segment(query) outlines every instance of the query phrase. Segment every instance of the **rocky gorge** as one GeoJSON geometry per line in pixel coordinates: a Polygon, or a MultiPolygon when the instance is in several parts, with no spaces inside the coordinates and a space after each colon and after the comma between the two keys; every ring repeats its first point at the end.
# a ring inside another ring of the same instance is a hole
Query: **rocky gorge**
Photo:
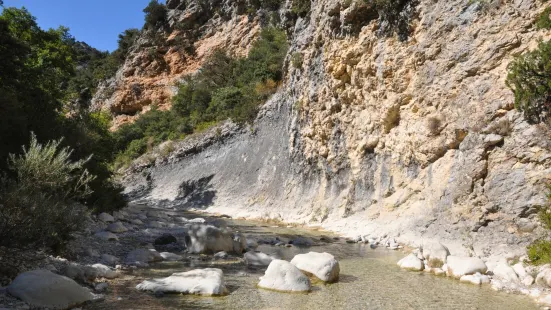
{"type": "Polygon", "coordinates": [[[535,27],[534,20],[545,10],[545,2],[537,0],[435,0],[401,1],[396,19],[387,16],[370,0],[318,0],[310,2],[308,14],[296,14],[293,0],[283,1],[279,8],[263,7],[253,10],[251,0],[167,0],[169,33],[152,39],[145,34],[138,38],[115,77],[101,84],[92,101],[91,109],[106,111],[113,115],[112,131],[135,121],[154,107],[168,111],[181,81],[199,71],[206,60],[219,48],[236,57],[246,55],[264,27],[271,25],[285,30],[289,44],[284,77],[251,124],[222,121],[204,131],[154,147],[119,172],[130,206],[124,210],[89,217],[85,229],[70,245],[75,256],[68,260],[53,256],[33,266],[0,291],[0,308],[67,308],[79,305],[86,309],[140,308],[321,308],[441,308],[527,309],[551,306],[551,267],[532,265],[526,254],[526,246],[549,235],[537,214],[548,203],[547,187],[551,180],[551,149],[548,126],[528,122],[514,106],[514,95],[505,82],[508,64],[517,56],[536,47],[539,41],[550,39],[549,32],[535,27]],[[42,291],[41,285],[60,289],[53,293],[67,296],[67,300],[54,300],[22,290],[32,282],[42,291]],[[369,297],[355,299],[369,286],[369,297]],[[47,282],[33,281],[37,274],[47,282]]]}

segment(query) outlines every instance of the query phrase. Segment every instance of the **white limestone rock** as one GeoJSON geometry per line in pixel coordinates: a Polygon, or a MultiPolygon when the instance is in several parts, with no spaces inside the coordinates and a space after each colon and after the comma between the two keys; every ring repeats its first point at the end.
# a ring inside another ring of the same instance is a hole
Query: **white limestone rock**
{"type": "Polygon", "coordinates": [[[74,281],[66,277],[55,274],[47,270],[35,270],[20,274],[16,278],[6,289],[12,295],[35,307],[40,308],[68,309],[93,299],[94,297],[89,290],[79,285],[74,281]]]}
{"type": "Polygon", "coordinates": [[[97,263],[99,264],[90,265],[97,270],[97,275],[98,277],[102,277],[108,279],[113,279],[118,277],[119,275],[116,271],[105,265],[101,264],[97,263]]]}
{"type": "Polygon", "coordinates": [[[209,296],[217,296],[226,295],[228,291],[224,283],[223,274],[222,270],[214,268],[208,268],[204,269],[197,269],[186,272],[178,273],[174,273],[169,277],[144,281],[136,286],[137,290],[169,293],[191,294],[209,296]]]}
{"type": "Polygon", "coordinates": [[[465,282],[477,285],[486,284],[490,283],[490,280],[488,276],[480,274],[481,273],[476,273],[472,275],[465,275],[460,278],[461,283],[462,282],[465,282]]]}
{"type": "Polygon", "coordinates": [[[459,279],[465,275],[469,275],[477,273],[485,274],[487,270],[487,266],[480,258],[472,257],[465,257],[451,256],[451,255],[447,257],[447,275],[459,279]]]}
{"type": "Polygon", "coordinates": [[[268,266],[275,258],[264,253],[260,252],[246,252],[244,256],[244,259],[247,265],[252,266],[268,266]]]}
{"type": "Polygon", "coordinates": [[[412,253],[407,256],[401,259],[397,264],[403,269],[414,271],[422,271],[424,268],[424,263],[414,254],[412,253]]]}
{"type": "Polygon", "coordinates": [[[230,233],[214,226],[201,224],[194,224],[189,227],[188,233],[192,244],[187,245],[190,253],[203,254],[215,253],[221,251],[234,252],[234,241],[230,233]]]}
{"type": "Polygon", "coordinates": [[[432,268],[441,268],[447,262],[447,258],[450,254],[447,247],[438,242],[432,241],[424,241],[422,245],[421,251],[423,256],[427,261],[428,266],[432,268]]]}
{"type": "Polygon", "coordinates": [[[513,268],[510,266],[505,262],[498,262],[492,271],[496,277],[500,278],[503,280],[510,282],[517,283],[519,280],[517,275],[513,268]]]}
{"type": "Polygon", "coordinates": [[[310,290],[311,286],[309,278],[300,271],[295,265],[283,260],[273,260],[268,267],[264,276],[260,277],[259,287],[262,288],[286,292],[306,292],[310,290]]]}
{"type": "Polygon", "coordinates": [[[340,270],[339,263],[334,257],[334,256],[328,253],[310,252],[306,254],[299,254],[294,257],[291,261],[291,263],[301,270],[311,274],[315,276],[321,280],[329,283],[338,281],[340,270]]]}

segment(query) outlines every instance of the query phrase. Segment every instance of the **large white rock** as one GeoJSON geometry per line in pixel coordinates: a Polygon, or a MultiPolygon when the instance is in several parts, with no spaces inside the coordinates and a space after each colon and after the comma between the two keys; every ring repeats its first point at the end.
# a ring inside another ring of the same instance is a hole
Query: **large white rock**
{"type": "Polygon", "coordinates": [[[539,272],[536,277],[536,281],[535,279],[536,284],[543,286],[551,287],[551,268],[545,268],[539,272]]]}
{"type": "Polygon", "coordinates": [[[175,273],[168,277],[164,278],[149,280],[144,281],[136,286],[137,290],[170,293],[194,294],[211,296],[226,295],[228,291],[224,283],[222,270],[214,268],[208,268],[204,269],[198,269],[180,273],[175,273]]]}
{"type": "Polygon", "coordinates": [[[197,253],[212,254],[221,251],[230,252],[234,252],[234,241],[230,233],[214,226],[199,224],[194,224],[189,226],[188,232],[191,243],[187,245],[190,253],[197,253]]]}
{"type": "Polygon", "coordinates": [[[451,256],[451,255],[447,257],[447,275],[458,279],[465,275],[469,275],[477,273],[485,274],[487,270],[487,266],[480,258],[472,257],[465,257],[451,256]]]}
{"type": "Polygon", "coordinates": [[[116,271],[105,265],[101,264],[95,264],[91,266],[97,270],[97,277],[101,277],[109,279],[113,279],[119,276],[119,275],[116,271]]]}
{"type": "Polygon", "coordinates": [[[422,255],[427,261],[428,266],[434,268],[439,268],[443,266],[447,262],[447,258],[450,254],[447,247],[438,242],[434,241],[425,241],[422,245],[422,255]]]}
{"type": "Polygon", "coordinates": [[[424,263],[414,254],[412,253],[407,256],[401,259],[397,264],[403,269],[414,271],[422,271],[424,268],[424,263]]]}
{"type": "Polygon", "coordinates": [[[95,235],[97,238],[108,241],[118,241],[118,237],[114,234],[112,232],[104,231],[100,231],[102,232],[97,232],[95,235]]]}
{"type": "Polygon", "coordinates": [[[104,212],[104,213],[99,214],[98,217],[99,220],[105,222],[114,222],[114,217],[110,215],[109,214],[104,212]]]}
{"type": "Polygon", "coordinates": [[[325,282],[336,282],[339,277],[340,269],[338,261],[334,257],[334,256],[328,253],[310,252],[306,254],[299,254],[294,257],[291,261],[291,263],[301,270],[311,274],[315,276],[321,280],[325,282]]]}
{"type": "Polygon", "coordinates": [[[294,292],[302,292],[309,291],[311,287],[310,279],[302,273],[295,265],[283,260],[273,260],[268,267],[264,276],[260,277],[259,287],[272,290],[294,292]]]}
{"type": "Polygon", "coordinates": [[[163,258],[157,251],[153,250],[140,248],[141,249],[136,249],[132,251],[126,256],[125,261],[127,264],[146,263],[161,261],[163,260],[163,258]]]}
{"type": "Polygon", "coordinates": [[[275,258],[264,253],[260,252],[246,252],[244,256],[244,259],[247,265],[254,266],[268,266],[275,258]]]}
{"type": "Polygon", "coordinates": [[[66,277],[55,274],[47,270],[36,270],[19,274],[6,289],[12,295],[35,307],[44,308],[67,309],[93,299],[93,295],[86,288],[82,287],[72,280],[66,277]]]}
{"type": "Polygon", "coordinates": [[[492,271],[495,276],[509,282],[513,282],[515,283],[519,281],[518,277],[514,269],[505,262],[498,262],[492,271]]]}
{"type": "Polygon", "coordinates": [[[512,266],[513,269],[520,279],[524,279],[528,274],[527,274],[526,270],[521,262],[518,263],[512,266]]]}
{"type": "Polygon", "coordinates": [[[115,233],[120,233],[128,231],[128,229],[120,222],[116,222],[108,225],[107,230],[112,232],[115,233]]]}
{"type": "Polygon", "coordinates": [[[465,275],[460,278],[461,283],[462,282],[465,282],[477,285],[485,284],[490,283],[490,280],[488,276],[480,274],[481,273],[475,273],[477,274],[469,275],[465,275]]]}

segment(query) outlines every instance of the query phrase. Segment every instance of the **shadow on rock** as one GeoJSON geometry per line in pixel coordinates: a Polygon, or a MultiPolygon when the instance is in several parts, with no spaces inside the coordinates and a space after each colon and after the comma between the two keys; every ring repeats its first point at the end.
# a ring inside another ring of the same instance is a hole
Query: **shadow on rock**
{"type": "Polygon", "coordinates": [[[211,184],[214,174],[195,180],[189,180],[185,181],[180,185],[178,199],[181,203],[180,206],[184,208],[191,208],[204,209],[212,205],[215,197],[216,193],[211,184]]]}

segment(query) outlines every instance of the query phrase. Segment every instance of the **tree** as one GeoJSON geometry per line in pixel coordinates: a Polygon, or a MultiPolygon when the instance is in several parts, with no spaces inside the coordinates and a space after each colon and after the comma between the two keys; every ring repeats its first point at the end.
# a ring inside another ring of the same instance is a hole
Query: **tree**
{"type": "Polygon", "coordinates": [[[166,26],[167,22],[167,7],[163,4],[158,2],[158,0],[151,0],[147,7],[143,11],[145,14],[145,26],[151,29],[157,29],[166,26]]]}

